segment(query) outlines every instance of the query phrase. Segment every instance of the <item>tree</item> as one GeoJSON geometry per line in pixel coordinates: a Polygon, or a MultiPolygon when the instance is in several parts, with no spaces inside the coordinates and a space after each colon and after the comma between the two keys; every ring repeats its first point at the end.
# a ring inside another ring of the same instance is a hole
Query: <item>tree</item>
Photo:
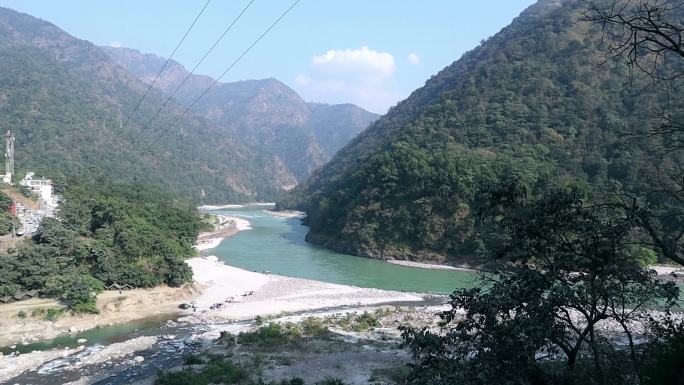
{"type": "Polygon", "coordinates": [[[660,249],[665,257],[684,266],[684,153],[684,96],[681,91],[684,79],[684,3],[680,0],[613,0],[592,2],[584,20],[602,25],[609,60],[626,62],[632,71],[647,75],[653,85],[662,95],[652,113],[653,124],[645,124],[646,130],[635,126],[629,135],[638,140],[637,146],[651,154],[650,162],[642,168],[638,188],[617,190],[616,208],[633,212],[648,239],[644,244],[660,249]]]}
{"type": "Polygon", "coordinates": [[[95,299],[105,284],[116,282],[137,287],[150,287],[166,283],[172,286],[179,286],[191,280],[193,273],[183,259],[196,254],[193,248],[199,229],[203,226],[198,210],[188,202],[177,200],[151,188],[114,184],[78,183],[74,181],[64,191],[57,218],[45,218],[30,242],[24,242],[14,255],[0,257],[0,295],[13,294],[18,290],[38,289],[49,295],[63,300],[76,312],[96,312],[95,299]]]}
{"type": "Polygon", "coordinates": [[[608,43],[608,47],[613,59],[626,60],[631,67],[647,74],[656,79],[671,81],[684,75],[681,60],[684,60],[684,24],[682,20],[683,4],[681,0],[610,0],[590,3],[590,10],[585,19],[601,24],[608,43]]]}
{"type": "Polygon", "coordinates": [[[641,268],[630,248],[635,218],[600,207],[587,207],[577,189],[555,189],[537,199],[528,196],[527,190],[516,181],[512,181],[488,195],[489,206],[484,208],[482,220],[489,230],[489,255],[500,264],[493,274],[485,276],[482,287],[458,290],[451,297],[451,309],[441,314],[443,328],[440,333],[424,330],[405,329],[403,334],[416,359],[412,377],[415,384],[541,384],[574,383],[618,384],[640,383],[643,358],[635,342],[634,323],[648,323],[648,309],[659,304],[669,309],[678,299],[678,289],[673,283],[659,281],[655,273],[641,268]],[[609,322],[616,326],[611,333],[623,336],[628,342],[627,351],[620,350],[602,327],[609,322]]]}

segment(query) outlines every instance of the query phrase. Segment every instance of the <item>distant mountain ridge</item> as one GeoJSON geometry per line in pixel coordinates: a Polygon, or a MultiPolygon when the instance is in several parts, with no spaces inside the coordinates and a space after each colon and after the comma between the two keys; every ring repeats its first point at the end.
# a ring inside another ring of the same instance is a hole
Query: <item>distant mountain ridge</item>
{"type": "MultiPolygon", "coordinates": [[[[307,103],[293,90],[278,80],[270,78],[261,80],[247,80],[228,83],[217,83],[193,108],[193,112],[213,122],[257,151],[262,151],[274,157],[275,161],[282,166],[287,175],[297,181],[302,181],[315,169],[327,162],[338,150],[375,120],[378,116],[352,104],[331,105],[307,103]]],[[[116,62],[144,82],[151,83],[167,59],[155,55],[143,53],[128,47],[100,47],[116,62]]],[[[192,74],[174,96],[179,103],[189,106],[214,80],[207,76],[192,74]]],[[[180,64],[172,59],[154,86],[169,96],[190,72],[180,64]]]]}
{"type": "Polygon", "coordinates": [[[11,129],[16,135],[16,163],[18,171],[31,170],[51,177],[60,185],[68,176],[101,177],[151,184],[193,199],[198,202],[212,203],[273,200],[285,186],[296,184],[296,179],[280,166],[272,155],[252,150],[238,138],[226,133],[221,127],[193,114],[189,114],[176,126],[170,126],[185,108],[181,105],[171,102],[148,128],[144,126],[164,100],[164,94],[153,89],[126,128],[122,124],[148,86],[110,59],[102,49],[86,41],[75,38],[48,22],[5,8],[0,9],[0,132],[11,129]],[[152,150],[147,153],[141,153],[150,143],[152,150]],[[153,143],[164,132],[164,137],[153,143]]]}

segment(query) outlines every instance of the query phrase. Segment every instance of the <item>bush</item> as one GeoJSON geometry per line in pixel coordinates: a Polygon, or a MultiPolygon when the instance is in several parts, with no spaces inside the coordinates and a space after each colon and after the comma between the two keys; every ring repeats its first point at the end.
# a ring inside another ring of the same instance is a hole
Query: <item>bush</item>
{"type": "Polygon", "coordinates": [[[368,330],[379,326],[379,321],[377,317],[373,314],[366,312],[356,317],[354,324],[352,326],[352,330],[358,332],[368,330]]]}
{"type": "Polygon", "coordinates": [[[684,323],[679,323],[669,320],[662,324],[655,324],[654,327],[656,338],[648,347],[645,361],[642,366],[642,371],[644,379],[643,383],[649,385],[663,384],[684,385],[684,323]]]}
{"type": "Polygon", "coordinates": [[[27,313],[24,311],[22,310],[17,313],[17,317],[21,319],[25,319],[27,317],[27,313]]]}
{"type": "Polygon", "coordinates": [[[247,345],[252,344],[262,346],[283,344],[289,342],[294,339],[301,336],[301,332],[296,325],[289,323],[283,325],[275,323],[271,323],[261,327],[255,331],[251,332],[242,332],[239,334],[237,339],[239,343],[247,345]]]}
{"type": "Polygon", "coordinates": [[[205,362],[199,357],[201,356],[193,355],[191,356],[187,356],[184,361],[185,363],[185,365],[193,365],[202,364],[205,362]]]}
{"type": "Polygon", "coordinates": [[[43,320],[50,321],[55,321],[64,314],[67,310],[68,309],[62,308],[50,308],[45,311],[43,318],[43,320]]]}
{"type": "Polygon", "coordinates": [[[343,381],[341,379],[337,378],[329,378],[315,384],[318,385],[345,385],[343,381]]]}
{"type": "Polygon", "coordinates": [[[249,377],[243,368],[234,364],[219,357],[212,356],[204,368],[198,371],[187,369],[181,371],[169,372],[159,372],[155,385],[198,385],[221,384],[234,384],[241,383],[249,377]]]}
{"type": "Polygon", "coordinates": [[[324,323],[322,319],[315,317],[308,317],[303,320],[301,324],[302,328],[304,334],[308,336],[317,336],[328,332],[328,327],[324,323]]]}

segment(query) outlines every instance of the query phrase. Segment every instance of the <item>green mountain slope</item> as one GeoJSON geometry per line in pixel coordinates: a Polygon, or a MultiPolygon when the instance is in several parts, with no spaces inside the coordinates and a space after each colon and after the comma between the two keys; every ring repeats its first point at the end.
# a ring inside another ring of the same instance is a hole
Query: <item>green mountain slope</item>
{"type": "Polygon", "coordinates": [[[155,143],[151,152],[142,154],[142,150],[170,126],[185,108],[172,102],[141,135],[144,126],[164,100],[160,92],[152,91],[126,128],[122,124],[148,86],[116,64],[97,46],[69,35],[50,23],[4,8],[0,8],[0,118],[0,132],[11,128],[16,134],[16,163],[19,171],[34,170],[59,181],[70,175],[85,176],[99,174],[115,179],[150,183],[201,202],[224,202],[270,200],[295,181],[278,170],[277,161],[272,155],[253,151],[242,141],[202,118],[190,114],[155,143]]]}
{"type": "Polygon", "coordinates": [[[474,232],[473,214],[482,187],[516,174],[536,189],[535,180],[545,179],[553,182],[581,184],[590,193],[615,180],[627,185],[639,179],[641,152],[622,145],[622,135],[629,127],[652,125],[651,115],[662,96],[648,89],[642,79],[630,77],[626,68],[615,62],[604,63],[605,52],[599,27],[580,21],[585,3],[580,0],[542,0],[525,11],[506,28],[434,76],[345,147],[330,162],[279,202],[280,208],[299,208],[307,211],[310,230],[308,240],[342,251],[376,258],[465,259],[475,254],[481,244],[474,232]]]}
{"type": "MultiPolygon", "coordinates": [[[[296,182],[304,180],[312,171],[325,163],[343,146],[375,120],[378,116],[352,104],[333,105],[306,103],[295,91],[276,79],[262,79],[217,84],[193,107],[193,111],[218,125],[226,132],[237,137],[257,152],[263,152],[273,157],[287,175],[296,182]]],[[[166,60],[153,54],[145,54],[133,49],[118,47],[101,47],[113,60],[147,83],[151,83],[166,60]]],[[[175,100],[184,105],[189,105],[213,82],[212,78],[201,75],[191,75],[175,95],[175,100]]],[[[189,73],[182,65],[172,60],[155,84],[163,93],[172,94],[189,73]]]]}

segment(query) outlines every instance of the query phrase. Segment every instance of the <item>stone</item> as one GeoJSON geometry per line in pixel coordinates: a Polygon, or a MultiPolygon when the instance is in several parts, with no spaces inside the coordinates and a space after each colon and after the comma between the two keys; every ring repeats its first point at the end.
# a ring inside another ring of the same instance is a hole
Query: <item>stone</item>
{"type": "Polygon", "coordinates": [[[139,363],[144,361],[145,360],[143,356],[136,356],[132,359],[136,362],[139,363]]]}
{"type": "Polygon", "coordinates": [[[76,341],[78,345],[79,344],[83,344],[87,342],[88,340],[84,338],[81,338],[76,341]]]}

